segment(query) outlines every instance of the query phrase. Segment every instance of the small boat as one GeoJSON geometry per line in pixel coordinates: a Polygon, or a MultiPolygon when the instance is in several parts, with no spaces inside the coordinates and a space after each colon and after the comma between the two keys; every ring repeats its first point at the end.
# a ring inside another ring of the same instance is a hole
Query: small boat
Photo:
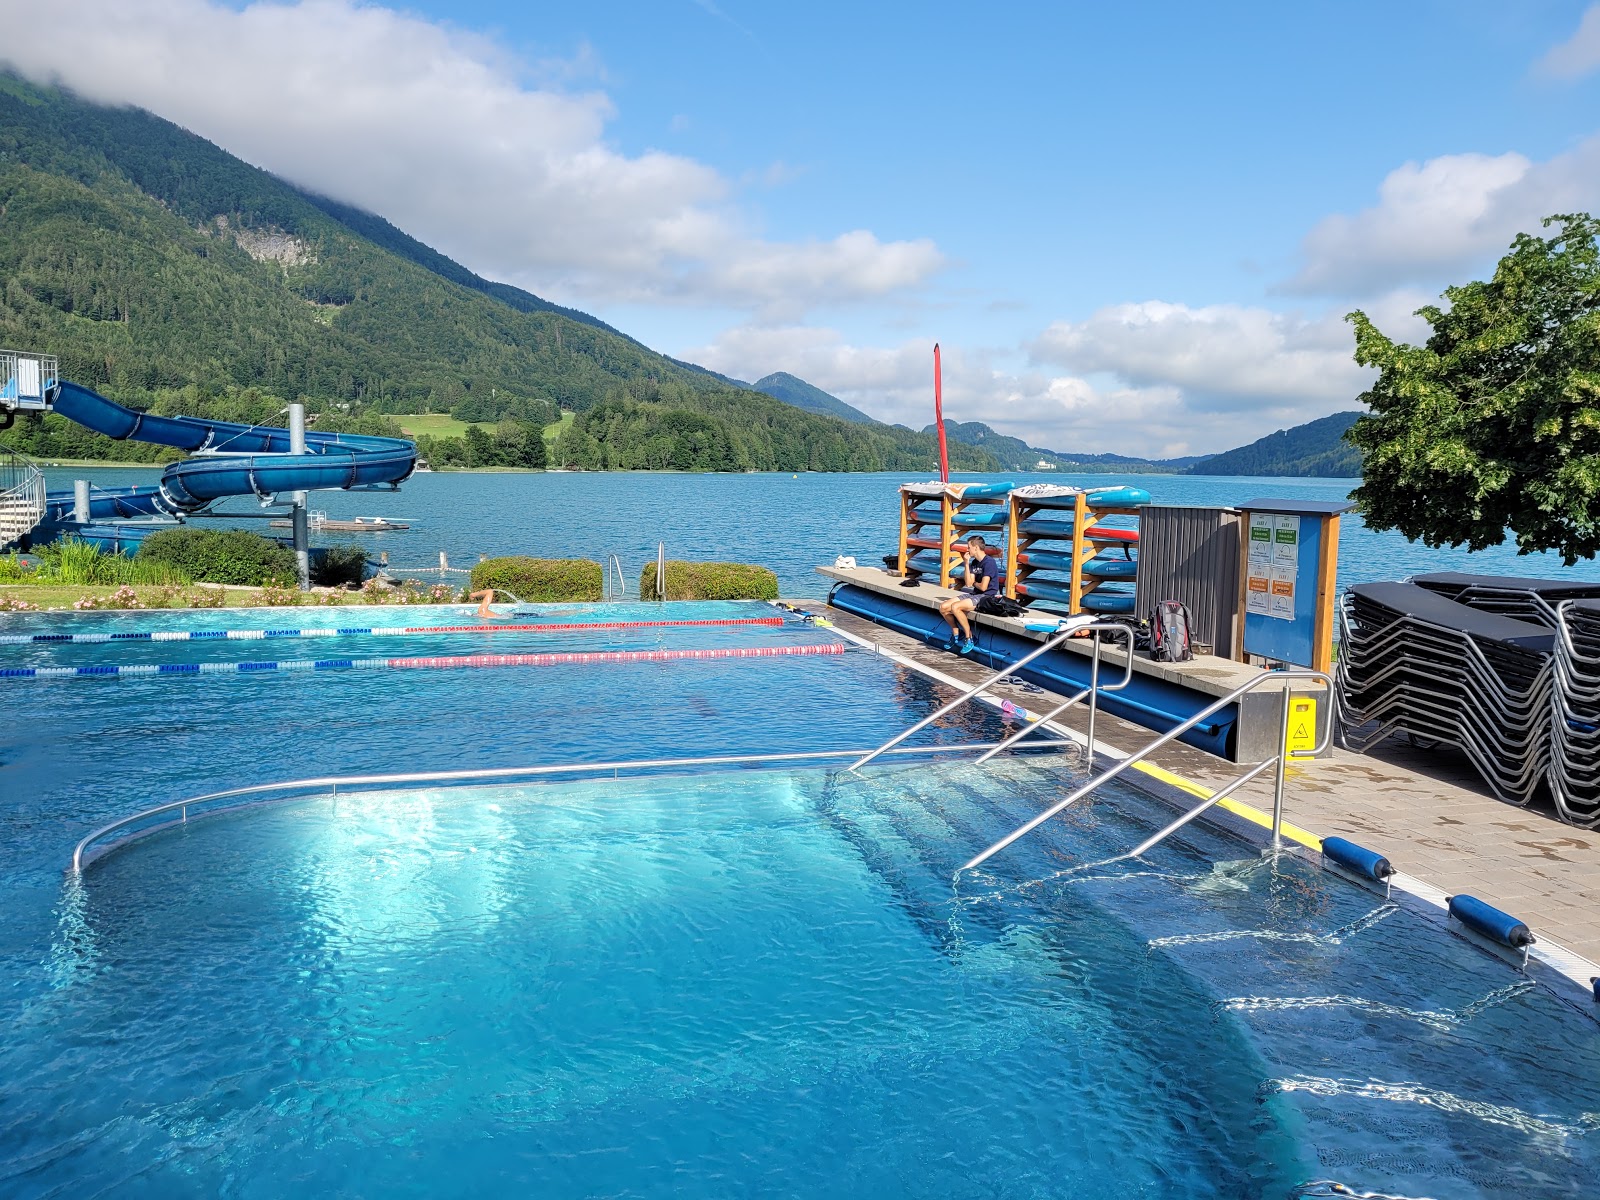
{"type": "MultiPolygon", "coordinates": [[[[380,532],[409,530],[410,524],[381,517],[358,517],[347,519],[331,519],[323,511],[313,511],[308,514],[308,526],[315,531],[360,532],[380,532]]],[[[270,522],[272,527],[287,528],[292,526],[292,519],[278,518],[270,522]]]]}

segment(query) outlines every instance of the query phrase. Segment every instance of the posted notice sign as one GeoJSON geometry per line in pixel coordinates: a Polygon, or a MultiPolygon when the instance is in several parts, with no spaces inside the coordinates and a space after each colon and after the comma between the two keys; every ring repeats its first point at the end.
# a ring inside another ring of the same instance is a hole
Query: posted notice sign
{"type": "Polygon", "coordinates": [[[1252,513],[1250,519],[1246,588],[1246,612],[1284,620],[1293,620],[1295,616],[1295,599],[1300,541],[1300,516],[1252,513]]]}

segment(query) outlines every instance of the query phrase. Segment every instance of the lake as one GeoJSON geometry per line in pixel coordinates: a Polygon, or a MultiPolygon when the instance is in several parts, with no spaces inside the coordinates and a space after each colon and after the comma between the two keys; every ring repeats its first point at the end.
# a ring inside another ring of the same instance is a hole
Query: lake
{"type": "MultiPolygon", "coordinates": [[[[660,541],[670,558],[755,562],[775,570],[785,597],[822,597],[828,582],[813,570],[843,554],[873,565],[897,547],[897,486],[912,477],[898,473],[862,474],[494,473],[434,473],[415,476],[397,493],[314,492],[310,506],[336,518],[376,515],[408,519],[413,527],[405,532],[322,535],[313,544],[356,541],[401,567],[436,567],[442,550],[454,566],[470,566],[481,555],[525,554],[544,557],[620,558],[632,595],[644,564],[653,561],[660,541]]],[[[1600,563],[1590,561],[1565,569],[1556,555],[1519,556],[1510,544],[1474,554],[1461,550],[1433,550],[1392,533],[1373,533],[1354,516],[1346,518],[1341,541],[1340,585],[1445,570],[1600,579],[1600,563]]],[[[1157,504],[1232,505],[1262,497],[1337,500],[1346,497],[1359,480],[1009,473],[1008,480],[1100,486],[1122,483],[1145,488],[1157,504]]],[[[47,473],[51,489],[70,489],[72,479],[84,477],[103,487],[154,483],[159,473],[146,467],[51,468],[47,473]]],[[[249,500],[232,500],[224,510],[244,514],[261,511],[249,500]]],[[[239,520],[238,525],[269,533],[264,520],[239,520]]]]}

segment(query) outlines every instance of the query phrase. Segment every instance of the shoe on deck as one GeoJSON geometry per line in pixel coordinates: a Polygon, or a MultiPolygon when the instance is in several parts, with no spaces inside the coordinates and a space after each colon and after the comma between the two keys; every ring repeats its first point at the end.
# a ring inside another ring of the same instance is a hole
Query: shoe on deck
{"type": "Polygon", "coordinates": [[[955,652],[963,656],[969,654],[976,648],[974,640],[969,637],[960,641],[955,647],[955,652]]]}

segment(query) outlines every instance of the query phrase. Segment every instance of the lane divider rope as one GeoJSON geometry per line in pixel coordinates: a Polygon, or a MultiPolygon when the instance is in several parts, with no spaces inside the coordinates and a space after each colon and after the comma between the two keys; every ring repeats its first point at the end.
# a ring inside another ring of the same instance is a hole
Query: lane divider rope
{"type": "Polygon", "coordinates": [[[380,658],[350,658],[210,663],[190,663],[11,668],[0,669],[0,678],[59,678],[256,673],[331,670],[523,667],[769,658],[845,654],[847,647],[841,643],[685,649],[380,658]]]}
{"type": "Polygon", "coordinates": [[[347,636],[445,635],[474,633],[525,632],[567,632],[713,626],[782,626],[785,620],[780,617],[572,623],[537,623],[501,625],[456,625],[409,627],[327,627],[300,629],[232,629],[222,630],[130,631],[110,633],[81,633],[0,635],[0,645],[30,644],[101,643],[128,641],[168,642],[202,640],[252,640],[347,636]]]}

